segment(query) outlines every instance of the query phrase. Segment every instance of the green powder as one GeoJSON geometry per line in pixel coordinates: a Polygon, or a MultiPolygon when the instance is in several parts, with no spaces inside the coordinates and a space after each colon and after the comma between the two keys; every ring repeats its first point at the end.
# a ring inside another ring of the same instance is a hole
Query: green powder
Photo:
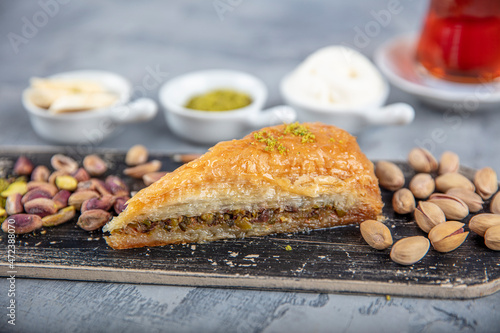
{"type": "Polygon", "coordinates": [[[227,89],[217,89],[203,94],[197,95],[191,98],[186,105],[186,108],[204,111],[226,111],[233,110],[247,106],[252,102],[250,96],[244,93],[227,89]]]}

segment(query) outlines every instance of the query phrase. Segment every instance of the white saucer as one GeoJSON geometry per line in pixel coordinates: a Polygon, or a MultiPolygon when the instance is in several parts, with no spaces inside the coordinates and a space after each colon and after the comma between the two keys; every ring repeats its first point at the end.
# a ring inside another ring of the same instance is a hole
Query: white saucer
{"type": "Polygon", "coordinates": [[[415,61],[415,50],[417,38],[415,34],[408,34],[393,38],[383,44],[376,50],[374,60],[378,67],[393,85],[419,98],[423,101],[440,108],[459,110],[464,109],[468,111],[476,111],[500,106],[500,82],[472,84],[464,84],[451,82],[438,79],[426,74],[415,61]]]}

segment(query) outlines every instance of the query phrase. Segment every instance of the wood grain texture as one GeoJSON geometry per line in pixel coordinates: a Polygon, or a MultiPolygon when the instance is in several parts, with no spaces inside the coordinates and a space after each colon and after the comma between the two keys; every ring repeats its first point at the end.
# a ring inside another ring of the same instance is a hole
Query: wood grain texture
{"type": "MultiPolygon", "coordinates": [[[[389,257],[389,250],[377,251],[368,246],[362,239],[357,225],[338,227],[295,234],[283,234],[264,237],[220,241],[202,244],[186,244],[116,251],[107,246],[100,231],[89,233],[77,227],[75,221],[53,228],[44,228],[33,233],[17,236],[16,257],[17,276],[56,279],[124,282],[175,285],[228,287],[240,288],[383,294],[446,298],[473,298],[490,294],[500,289],[500,254],[486,248],[482,238],[472,233],[460,248],[450,253],[442,254],[431,249],[423,260],[413,266],[402,266],[391,261],[389,257]],[[287,245],[291,245],[292,251],[284,250],[287,245]]],[[[391,207],[392,192],[383,190],[384,212],[395,241],[406,236],[425,235],[412,220],[411,216],[394,214],[391,207]]],[[[49,165],[50,156],[60,150],[48,148],[41,151],[28,148],[9,150],[3,148],[0,154],[0,172],[9,173],[13,162],[22,152],[37,164],[49,165]]],[[[94,151],[107,161],[112,168],[108,173],[121,174],[124,167],[124,152],[109,151],[94,151]]],[[[163,170],[174,170],[178,165],[168,155],[150,154],[163,162],[163,170]]],[[[400,163],[408,180],[414,172],[404,163],[400,163]]],[[[127,179],[132,189],[139,189],[143,182],[127,179]]],[[[1,253],[6,253],[7,239],[4,234],[0,243],[1,253]]],[[[81,162],[83,156],[71,151],[62,151],[81,162]]],[[[2,276],[7,274],[7,262],[0,262],[2,276]]],[[[470,177],[473,170],[463,169],[464,173],[470,177]]]]}

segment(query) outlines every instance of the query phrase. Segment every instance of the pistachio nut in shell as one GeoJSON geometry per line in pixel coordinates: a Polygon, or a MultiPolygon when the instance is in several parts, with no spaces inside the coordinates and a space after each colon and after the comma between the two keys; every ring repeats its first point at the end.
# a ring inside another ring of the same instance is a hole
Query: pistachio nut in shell
{"type": "Polygon", "coordinates": [[[482,198],[476,193],[470,190],[462,188],[450,188],[446,193],[446,194],[454,196],[460,199],[466,203],[468,207],[470,212],[476,212],[480,211],[483,207],[484,202],[482,198]]]}
{"type": "Polygon", "coordinates": [[[360,224],[360,229],[362,236],[367,243],[372,247],[379,250],[385,249],[392,245],[393,242],[391,233],[388,227],[382,223],[378,221],[372,220],[366,220],[360,224]]]}
{"type": "Polygon", "coordinates": [[[436,226],[429,232],[428,237],[434,249],[440,252],[449,252],[454,250],[460,246],[465,240],[469,232],[464,232],[463,226],[465,224],[457,221],[447,221],[447,222],[440,224],[436,226]]]}
{"type": "Polygon", "coordinates": [[[375,173],[379,181],[380,186],[389,190],[395,191],[403,187],[405,180],[404,175],[401,169],[395,164],[391,162],[385,161],[377,161],[375,168],[375,173]]]}
{"type": "Polygon", "coordinates": [[[401,214],[408,214],[414,212],[416,203],[415,204],[415,199],[411,191],[405,188],[400,188],[402,189],[397,190],[393,195],[392,201],[393,209],[396,213],[401,214]]]}
{"type": "Polygon", "coordinates": [[[438,163],[434,156],[427,150],[423,148],[413,148],[410,152],[408,156],[408,161],[410,165],[415,171],[425,173],[429,173],[437,170],[438,166],[438,163]]]}
{"type": "Polygon", "coordinates": [[[447,219],[454,220],[460,220],[466,217],[469,213],[468,207],[466,203],[460,199],[454,196],[446,194],[439,193],[435,193],[431,195],[428,201],[435,204],[441,208],[445,215],[447,219]]]}
{"type": "Polygon", "coordinates": [[[425,256],[428,251],[430,246],[430,242],[426,237],[420,236],[414,236],[410,237],[404,238],[396,242],[393,246],[391,250],[390,256],[393,261],[402,265],[411,265],[421,260],[425,256]]]}
{"type": "Polygon", "coordinates": [[[414,217],[417,224],[424,232],[428,233],[435,226],[445,222],[446,218],[444,212],[436,205],[430,202],[424,201],[420,201],[414,213],[414,217]]]}
{"type": "Polygon", "coordinates": [[[498,180],[496,172],[490,167],[486,167],[477,171],[474,178],[474,183],[476,187],[476,192],[485,200],[490,198],[494,194],[498,191],[498,180]]]}
{"type": "Polygon", "coordinates": [[[435,189],[435,182],[431,175],[427,173],[417,173],[411,180],[409,184],[409,188],[415,197],[419,199],[425,199],[429,197],[433,193],[435,189]]]}
{"type": "Polygon", "coordinates": [[[438,173],[441,174],[458,172],[460,164],[459,156],[455,153],[450,151],[445,151],[441,156],[438,173]]]}
{"type": "Polygon", "coordinates": [[[483,237],[487,229],[494,226],[500,225],[500,214],[486,213],[481,213],[483,214],[478,214],[472,217],[469,222],[469,229],[475,233],[483,237]]]}
{"type": "Polygon", "coordinates": [[[500,251],[500,225],[496,225],[498,226],[494,226],[487,229],[484,235],[485,241],[485,245],[492,250],[499,251],[500,251]]]}
{"type": "Polygon", "coordinates": [[[439,191],[444,193],[448,190],[452,188],[458,187],[468,189],[475,192],[475,187],[473,183],[467,178],[461,174],[457,173],[447,173],[437,177],[435,180],[436,188],[439,191]]]}
{"type": "Polygon", "coordinates": [[[490,206],[490,210],[491,212],[496,214],[500,214],[500,192],[496,193],[491,201],[490,206]]]}
{"type": "Polygon", "coordinates": [[[129,166],[135,166],[137,165],[146,163],[148,159],[149,154],[147,149],[145,146],[141,145],[138,144],[131,147],[128,151],[125,158],[125,163],[129,166]]]}

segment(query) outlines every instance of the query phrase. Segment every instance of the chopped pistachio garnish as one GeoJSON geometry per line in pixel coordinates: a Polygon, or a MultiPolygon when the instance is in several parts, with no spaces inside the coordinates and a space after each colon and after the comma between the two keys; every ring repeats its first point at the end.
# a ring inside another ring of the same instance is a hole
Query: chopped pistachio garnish
{"type": "Polygon", "coordinates": [[[299,122],[295,122],[287,125],[285,125],[284,134],[288,134],[289,133],[296,136],[301,136],[302,138],[302,143],[314,142],[315,140],[315,136],[310,130],[307,126],[297,123],[299,122]]]}
{"type": "Polygon", "coordinates": [[[260,131],[255,133],[254,132],[254,137],[258,142],[262,142],[266,144],[265,150],[268,151],[274,151],[274,149],[277,149],[280,154],[284,154],[286,152],[286,148],[282,143],[277,140],[282,139],[282,136],[278,137],[280,138],[276,138],[271,134],[267,133],[267,131],[260,131]]]}

